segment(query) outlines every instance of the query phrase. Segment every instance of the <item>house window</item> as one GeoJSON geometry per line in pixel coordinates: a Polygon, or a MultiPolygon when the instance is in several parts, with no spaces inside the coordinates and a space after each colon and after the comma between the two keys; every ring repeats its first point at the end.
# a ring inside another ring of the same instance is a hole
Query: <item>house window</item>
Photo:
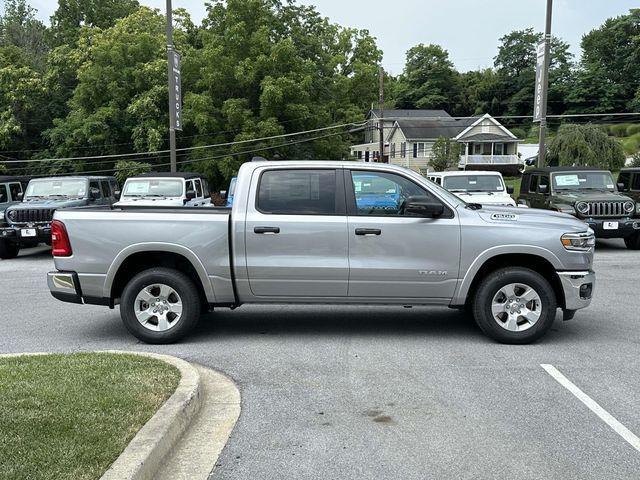
{"type": "Polygon", "coordinates": [[[476,155],[481,155],[482,153],[482,144],[480,143],[474,143],[473,146],[473,154],[476,155]]]}
{"type": "Polygon", "coordinates": [[[390,154],[391,158],[395,158],[396,154],[396,145],[395,143],[391,143],[390,148],[390,154]]]}
{"type": "Polygon", "coordinates": [[[362,159],[362,151],[355,151],[357,159],[362,159]]]}
{"type": "Polygon", "coordinates": [[[495,143],[494,146],[494,154],[497,155],[504,155],[505,153],[505,144],[503,143],[495,143]]]}
{"type": "Polygon", "coordinates": [[[406,142],[401,142],[400,154],[402,158],[405,158],[406,156],[406,142]]]}
{"type": "Polygon", "coordinates": [[[418,145],[419,144],[415,143],[413,145],[413,158],[417,158],[418,149],[418,145]]]}
{"type": "Polygon", "coordinates": [[[425,148],[425,144],[423,143],[418,143],[417,146],[417,157],[424,157],[425,148]]]}

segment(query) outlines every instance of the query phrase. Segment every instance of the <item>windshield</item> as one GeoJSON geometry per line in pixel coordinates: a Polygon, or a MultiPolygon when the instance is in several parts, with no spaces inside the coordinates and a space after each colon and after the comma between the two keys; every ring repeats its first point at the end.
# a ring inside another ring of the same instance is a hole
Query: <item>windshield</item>
{"type": "Polygon", "coordinates": [[[233,196],[234,194],[237,181],[237,177],[233,177],[231,180],[229,187],[228,196],[233,196]]]}
{"type": "Polygon", "coordinates": [[[123,196],[128,197],[179,197],[183,195],[183,181],[179,179],[136,179],[127,181],[124,188],[123,196]]]}
{"type": "Polygon", "coordinates": [[[455,176],[445,177],[443,186],[448,190],[454,192],[489,192],[504,191],[504,186],[502,178],[497,175],[457,175],[455,176]]]}
{"type": "Polygon", "coordinates": [[[66,198],[85,198],[87,191],[87,181],[84,179],[47,179],[43,180],[33,180],[28,184],[25,195],[26,200],[32,199],[57,197],[66,198]]]}
{"type": "Polygon", "coordinates": [[[611,173],[607,171],[592,171],[590,172],[578,172],[556,173],[552,175],[553,185],[554,190],[558,191],[571,190],[602,190],[615,191],[615,185],[611,173]]]}
{"type": "Polygon", "coordinates": [[[359,175],[356,180],[354,177],[354,187],[357,195],[377,195],[398,194],[398,184],[389,179],[379,176],[373,176],[359,175]]]}

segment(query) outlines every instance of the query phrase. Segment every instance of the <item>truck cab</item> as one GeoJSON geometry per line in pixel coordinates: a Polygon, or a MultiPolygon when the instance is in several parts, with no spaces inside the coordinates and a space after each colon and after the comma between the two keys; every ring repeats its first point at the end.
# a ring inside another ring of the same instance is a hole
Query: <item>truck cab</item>
{"type": "Polygon", "coordinates": [[[527,171],[523,175],[518,203],[529,207],[556,211],[569,214],[585,222],[595,233],[596,238],[622,238],[629,249],[640,249],[640,208],[632,198],[619,190],[610,171],[591,167],[547,167],[527,171]]]}
{"type": "Polygon", "coordinates": [[[136,205],[141,206],[211,206],[211,200],[207,181],[201,174],[181,172],[175,173],[159,173],[158,172],[134,176],[127,179],[123,187],[120,198],[116,206],[136,205]]]}
{"type": "Polygon", "coordinates": [[[6,223],[0,230],[0,258],[13,258],[17,256],[21,248],[35,246],[41,243],[51,245],[51,221],[56,210],[74,207],[89,206],[109,207],[116,199],[117,183],[114,177],[100,176],[72,176],[68,177],[55,177],[31,179],[26,187],[21,202],[13,204],[6,209],[4,217],[6,223]]]}
{"type": "Polygon", "coordinates": [[[428,174],[427,178],[463,199],[464,201],[484,205],[516,206],[516,202],[511,196],[514,188],[506,186],[501,173],[496,171],[474,171],[464,170],[466,171],[434,172],[428,174]]]}

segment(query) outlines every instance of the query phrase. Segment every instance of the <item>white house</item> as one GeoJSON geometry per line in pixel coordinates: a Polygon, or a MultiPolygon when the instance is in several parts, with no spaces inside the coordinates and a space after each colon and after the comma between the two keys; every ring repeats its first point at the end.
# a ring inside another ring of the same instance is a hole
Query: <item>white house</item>
{"type": "MultiPolygon", "coordinates": [[[[497,120],[488,114],[478,117],[459,119],[451,117],[445,110],[383,110],[384,132],[384,150],[382,161],[404,166],[425,174],[429,167],[429,160],[433,144],[441,136],[454,140],[462,145],[459,169],[488,170],[495,170],[514,175],[523,165],[518,155],[518,144],[520,140],[497,120]]],[[[360,161],[379,161],[379,111],[371,110],[368,117],[369,125],[365,133],[365,143],[351,146],[351,156],[360,161]]]]}

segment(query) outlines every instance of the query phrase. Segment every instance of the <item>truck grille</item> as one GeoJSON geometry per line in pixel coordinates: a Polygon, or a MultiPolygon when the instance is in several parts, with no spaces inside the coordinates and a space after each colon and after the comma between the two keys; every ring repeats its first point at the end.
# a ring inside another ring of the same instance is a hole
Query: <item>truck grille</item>
{"type": "Polygon", "coordinates": [[[52,220],[55,209],[16,209],[14,210],[10,210],[7,215],[9,220],[12,224],[27,224],[50,223],[52,220]]]}
{"type": "Polygon", "coordinates": [[[624,209],[625,202],[619,201],[621,202],[587,202],[589,209],[585,215],[585,216],[596,217],[619,217],[629,215],[624,209]]]}

